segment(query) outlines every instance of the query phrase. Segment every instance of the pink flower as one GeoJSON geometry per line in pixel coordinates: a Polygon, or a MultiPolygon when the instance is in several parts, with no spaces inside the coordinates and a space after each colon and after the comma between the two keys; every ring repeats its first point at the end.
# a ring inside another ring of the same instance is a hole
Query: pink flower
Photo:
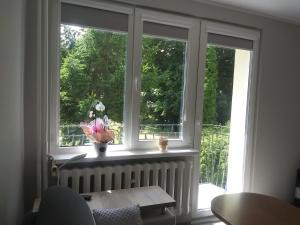
{"type": "Polygon", "coordinates": [[[102,120],[101,119],[97,119],[95,125],[95,120],[90,122],[91,123],[86,123],[84,122],[80,123],[80,125],[84,133],[92,142],[101,143],[107,143],[113,140],[115,136],[114,131],[109,129],[104,129],[104,125],[102,120]]]}
{"type": "Polygon", "coordinates": [[[104,124],[102,119],[98,118],[97,119],[90,122],[89,125],[91,128],[93,133],[102,133],[104,130],[104,124]]]}
{"type": "MultiPolygon", "coordinates": [[[[84,122],[80,123],[80,127],[82,128],[83,132],[92,142],[97,143],[107,143],[113,141],[115,136],[114,131],[109,129],[109,120],[107,115],[103,115],[103,119],[99,118],[97,118],[92,121],[88,122],[84,122]]],[[[93,107],[89,112],[89,116],[90,118],[94,118],[98,115],[96,115],[97,111],[101,112],[105,111],[105,107],[101,101],[97,101],[92,107],[93,107]]]]}

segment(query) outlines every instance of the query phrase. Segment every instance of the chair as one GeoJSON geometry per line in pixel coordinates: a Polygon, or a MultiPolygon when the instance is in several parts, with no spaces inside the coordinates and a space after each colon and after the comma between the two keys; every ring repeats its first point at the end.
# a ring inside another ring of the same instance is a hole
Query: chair
{"type": "Polygon", "coordinates": [[[72,190],[68,188],[55,186],[56,187],[51,187],[46,190],[42,197],[38,213],[32,214],[25,216],[23,221],[23,225],[84,225],[96,225],[92,214],[87,204],[83,198],[72,190]]]}

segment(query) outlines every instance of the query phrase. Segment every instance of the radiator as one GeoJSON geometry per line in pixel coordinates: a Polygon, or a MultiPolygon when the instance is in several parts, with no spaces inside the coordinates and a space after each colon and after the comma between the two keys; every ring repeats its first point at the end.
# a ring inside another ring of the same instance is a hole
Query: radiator
{"type": "Polygon", "coordinates": [[[191,161],[168,161],[170,162],[147,163],[124,165],[106,166],[102,167],[84,168],[65,169],[61,170],[61,174],[60,185],[72,188],[75,191],[79,193],[85,192],[83,193],[108,190],[113,190],[136,187],[153,186],[158,185],[176,200],[176,204],[175,211],[177,216],[186,216],[190,214],[191,206],[190,208],[191,179],[192,165],[191,161]]]}

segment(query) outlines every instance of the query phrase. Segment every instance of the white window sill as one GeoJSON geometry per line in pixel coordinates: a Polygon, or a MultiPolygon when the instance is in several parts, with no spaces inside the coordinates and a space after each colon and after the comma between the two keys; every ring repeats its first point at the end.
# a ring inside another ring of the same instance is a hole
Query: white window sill
{"type": "MultiPolygon", "coordinates": [[[[199,151],[194,149],[172,149],[165,151],[167,152],[162,152],[158,150],[119,150],[121,151],[113,150],[107,150],[103,155],[99,155],[94,149],[89,149],[85,158],[73,161],[68,162],[68,164],[72,163],[87,163],[91,162],[114,161],[118,160],[141,159],[153,158],[170,157],[178,157],[193,156],[199,153],[199,151]]],[[[50,154],[54,159],[55,163],[58,164],[64,163],[73,157],[81,154],[77,153],[72,153],[68,154],[50,154]]]]}

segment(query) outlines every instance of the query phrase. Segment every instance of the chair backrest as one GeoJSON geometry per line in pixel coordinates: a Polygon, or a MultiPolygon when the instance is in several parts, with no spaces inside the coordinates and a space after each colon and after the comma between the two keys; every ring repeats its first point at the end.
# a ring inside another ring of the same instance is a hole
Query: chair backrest
{"type": "Polygon", "coordinates": [[[87,204],[83,198],[72,190],[68,188],[64,187],[51,187],[46,190],[44,194],[39,208],[39,212],[36,219],[36,225],[96,225],[92,214],[87,204]]]}

